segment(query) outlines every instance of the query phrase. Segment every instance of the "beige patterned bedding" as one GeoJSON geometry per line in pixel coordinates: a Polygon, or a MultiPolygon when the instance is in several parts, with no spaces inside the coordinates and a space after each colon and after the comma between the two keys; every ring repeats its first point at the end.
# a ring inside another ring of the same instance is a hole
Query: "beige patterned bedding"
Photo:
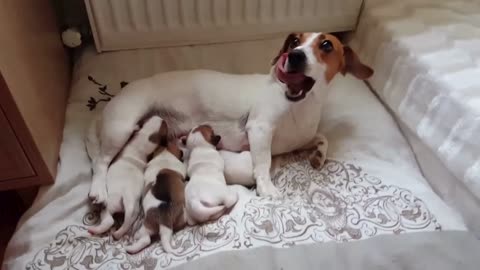
{"type": "Polygon", "coordinates": [[[91,168],[83,140],[86,128],[93,116],[126,82],[155,72],[171,69],[202,66],[235,72],[245,72],[248,66],[236,61],[237,57],[255,50],[260,54],[250,66],[259,71],[270,56],[272,44],[277,44],[278,40],[238,44],[226,44],[213,49],[208,46],[203,47],[116,52],[96,55],[93,48],[88,49],[77,62],[68,111],[57,180],[53,186],[42,188],[33,206],[23,217],[7,250],[4,269],[160,269],[183,265],[188,262],[225,251],[252,250],[263,246],[282,248],[317,243],[342,243],[370,239],[382,235],[394,235],[420,232],[466,230],[457,213],[440,200],[423,178],[408,145],[390,116],[363,83],[348,77],[335,80],[325,111],[324,122],[320,128],[329,140],[330,149],[328,162],[322,170],[313,170],[301,152],[275,158],[274,183],[286,197],[277,200],[255,197],[253,191],[238,187],[241,193],[240,200],[231,213],[212,223],[188,228],[176,234],[173,240],[174,254],[165,254],[158,241],[137,255],[128,255],[123,248],[128,238],[116,242],[111,236],[91,237],[85,227],[97,222],[98,214],[88,203],[87,195],[91,179],[91,168]],[[233,49],[237,54],[230,54],[233,49]]]}

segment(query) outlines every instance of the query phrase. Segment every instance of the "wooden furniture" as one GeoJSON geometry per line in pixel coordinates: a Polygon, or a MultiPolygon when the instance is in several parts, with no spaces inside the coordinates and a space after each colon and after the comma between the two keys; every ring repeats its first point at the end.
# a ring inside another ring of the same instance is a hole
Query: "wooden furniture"
{"type": "Polygon", "coordinates": [[[70,79],[70,69],[69,62],[62,44],[53,9],[49,0],[7,0],[0,2],[0,56],[0,190],[21,188],[52,183],[55,177],[59,150],[62,138],[66,104],[70,79]]]}

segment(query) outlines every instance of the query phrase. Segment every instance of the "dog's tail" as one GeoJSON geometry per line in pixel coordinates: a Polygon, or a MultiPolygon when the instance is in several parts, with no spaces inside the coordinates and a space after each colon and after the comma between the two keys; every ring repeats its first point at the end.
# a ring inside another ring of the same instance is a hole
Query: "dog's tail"
{"type": "Polygon", "coordinates": [[[174,232],[184,228],[186,224],[186,217],[183,203],[178,204],[174,203],[164,203],[158,206],[159,220],[159,233],[161,240],[162,245],[166,253],[172,253],[174,249],[171,244],[172,237],[174,232]]]}

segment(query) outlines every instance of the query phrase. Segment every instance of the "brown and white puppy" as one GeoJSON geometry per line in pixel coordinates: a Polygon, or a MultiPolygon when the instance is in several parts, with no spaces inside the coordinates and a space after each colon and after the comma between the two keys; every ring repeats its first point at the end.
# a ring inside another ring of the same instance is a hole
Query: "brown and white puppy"
{"type": "Polygon", "coordinates": [[[185,191],[185,186],[184,182],[186,174],[186,167],[183,162],[183,154],[175,141],[168,141],[168,129],[167,124],[163,121],[159,135],[160,146],[155,152],[154,156],[148,164],[145,172],[144,183],[144,196],[142,201],[142,205],[145,215],[143,223],[141,227],[134,237],[134,243],[125,248],[128,253],[137,253],[151,243],[151,238],[153,235],[160,234],[161,242],[166,252],[172,252],[171,239],[174,232],[183,228],[186,226],[184,189],[185,191]]]}
{"type": "Polygon", "coordinates": [[[144,170],[147,164],[147,157],[158,147],[158,141],[152,140],[159,132],[162,121],[160,117],[154,116],[146,121],[138,132],[136,132],[110,167],[107,176],[108,197],[105,208],[101,211],[101,224],[89,228],[89,232],[93,234],[100,234],[105,232],[114,225],[113,213],[125,212],[125,217],[122,226],[112,234],[115,238],[119,238],[125,234],[131,227],[138,216],[139,212],[139,202],[142,195],[144,170]]]}
{"type": "Polygon", "coordinates": [[[190,179],[185,188],[185,198],[188,221],[190,225],[201,223],[219,218],[227,210],[234,206],[238,199],[237,193],[228,187],[224,175],[224,160],[216,148],[222,138],[215,134],[212,128],[207,125],[200,125],[192,130],[188,135],[185,141],[187,150],[189,151],[189,157],[187,170],[187,174],[190,179]]]}
{"type": "Polygon", "coordinates": [[[326,98],[333,78],[338,74],[351,74],[360,79],[366,79],[372,75],[372,69],[361,63],[350,47],[342,44],[335,36],[323,33],[295,33],[288,36],[274,62],[269,75],[251,74],[237,75],[205,70],[178,71],[162,73],[130,83],[106,105],[96,131],[89,134],[99,134],[99,139],[91,139],[98,142],[98,158],[92,158],[94,175],[90,192],[90,198],[97,203],[105,200],[106,191],[104,181],[110,163],[126,142],[140,119],[153,110],[170,124],[172,134],[184,134],[194,127],[203,123],[209,123],[216,132],[227,139],[241,137],[231,133],[247,131],[254,176],[258,194],[263,196],[278,195],[278,191],[273,184],[270,176],[271,156],[303,149],[312,149],[311,164],[318,168],[323,166],[327,154],[328,142],[324,135],[317,133],[323,109],[322,104],[326,98]],[[237,125],[238,129],[221,130],[221,127],[237,125]]]}

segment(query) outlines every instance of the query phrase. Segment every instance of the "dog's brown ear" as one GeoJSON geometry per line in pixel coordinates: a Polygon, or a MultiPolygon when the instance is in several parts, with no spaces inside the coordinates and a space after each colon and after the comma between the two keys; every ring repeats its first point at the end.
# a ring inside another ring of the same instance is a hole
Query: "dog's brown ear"
{"type": "Polygon", "coordinates": [[[346,73],[350,73],[360,80],[364,80],[370,78],[373,74],[374,73],[373,69],[366,65],[362,63],[356,53],[348,46],[344,46],[344,56],[345,64],[341,72],[344,76],[346,73]]]}
{"type": "Polygon", "coordinates": [[[165,147],[169,146],[168,145],[168,126],[166,122],[166,121],[163,120],[160,127],[159,134],[159,145],[165,147]]]}
{"type": "Polygon", "coordinates": [[[217,146],[219,143],[221,139],[221,136],[219,135],[214,135],[213,137],[212,135],[211,141],[212,145],[217,146]]]}
{"type": "Polygon", "coordinates": [[[285,40],[283,45],[281,49],[277,55],[278,56],[275,56],[271,63],[271,65],[275,65],[278,60],[282,54],[288,51],[290,46],[290,45],[295,38],[297,38],[297,35],[294,33],[290,33],[285,40]]]}

